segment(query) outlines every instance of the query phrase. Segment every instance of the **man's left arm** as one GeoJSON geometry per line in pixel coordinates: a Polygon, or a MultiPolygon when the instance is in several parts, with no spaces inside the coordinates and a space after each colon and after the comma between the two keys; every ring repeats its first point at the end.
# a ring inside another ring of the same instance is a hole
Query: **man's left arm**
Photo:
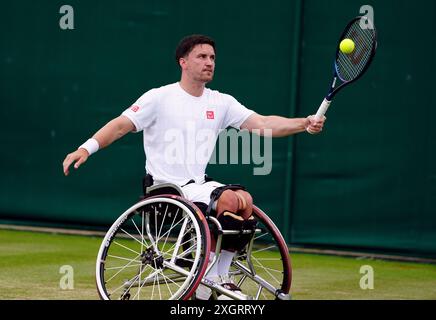
{"type": "Polygon", "coordinates": [[[243,122],[240,128],[249,130],[251,132],[255,129],[261,135],[272,135],[272,137],[284,137],[306,131],[312,134],[316,134],[322,131],[323,126],[326,118],[324,116],[321,120],[317,121],[313,115],[306,118],[288,118],[274,115],[266,116],[254,113],[243,122]]]}

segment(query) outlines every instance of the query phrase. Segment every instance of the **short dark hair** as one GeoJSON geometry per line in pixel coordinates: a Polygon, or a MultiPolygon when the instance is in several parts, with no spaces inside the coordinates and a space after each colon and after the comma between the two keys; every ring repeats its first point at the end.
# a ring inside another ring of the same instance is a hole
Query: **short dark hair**
{"type": "Polygon", "coordinates": [[[176,62],[179,66],[179,59],[183,57],[184,57],[190,53],[196,45],[203,44],[207,44],[211,45],[214,49],[215,51],[215,43],[213,39],[207,36],[199,34],[192,34],[194,35],[187,36],[182,39],[179,43],[176,49],[175,58],[176,58],[176,62]]]}

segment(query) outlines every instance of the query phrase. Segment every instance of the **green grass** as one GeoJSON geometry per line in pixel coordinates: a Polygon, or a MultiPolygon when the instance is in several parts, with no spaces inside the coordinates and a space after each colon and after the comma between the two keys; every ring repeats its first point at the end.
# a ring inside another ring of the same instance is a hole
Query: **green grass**
{"type": "MultiPolygon", "coordinates": [[[[95,270],[95,261],[101,238],[94,237],[63,235],[17,231],[0,230],[0,299],[82,299],[87,300],[98,299],[94,278],[95,270]],[[72,266],[74,270],[74,290],[60,290],[60,280],[63,275],[59,272],[62,265],[72,266]]],[[[294,253],[292,257],[293,273],[292,291],[294,300],[317,299],[436,299],[436,265],[363,259],[322,255],[304,254],[294,253]],[[362,290],[359,285],[362,275],[359,271],[362,265],[370,265],[374,271],[374,290],[362,290]]]]}
{"type": "Polygon", "coordinates": [[[293,290],[295,299],[355,299],[378,300],[409,299],[436,299],[436,265],[376,260],[330,256],[299,254],[292,254],[294,271],[293,290]],[[374,277],[374,289],[361,290],[360,281],[364,275],[360,273],[360,268],[365,265],[373,267],[374,277]]]}
{"type": "Polygon", "coordinates": [[[98,299],[94,278],[94,264],[101,240],[95,237],[59,235],[18,231],[10,231],[0,230],[0,299],[98,299]],[[60,278],[65,274],[60,274],[60,268],[64,265],[71,265],[74,269],[74,290],[60,290],[60,278]]]}

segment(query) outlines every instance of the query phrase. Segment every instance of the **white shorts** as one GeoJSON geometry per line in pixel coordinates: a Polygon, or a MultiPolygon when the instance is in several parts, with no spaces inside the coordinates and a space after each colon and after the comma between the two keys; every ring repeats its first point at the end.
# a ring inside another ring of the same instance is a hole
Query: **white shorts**
{"type": "Polygon", "coordinates": [[[201,202],[207,205],[210,201],[210,195],[215,189],[225,185],[215,181],[210,181],[202,184],[191,183],[182,187],[184,193],[186,198],[192,202],[201,202]]]}

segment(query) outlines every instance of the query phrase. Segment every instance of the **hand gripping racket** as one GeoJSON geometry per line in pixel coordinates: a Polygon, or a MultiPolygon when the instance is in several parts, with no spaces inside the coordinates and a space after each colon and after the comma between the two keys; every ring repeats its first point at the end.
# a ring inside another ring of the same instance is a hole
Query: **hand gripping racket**
{"type": "Polygon", "coordinates": [[[341,89],[360,78],[368,68],[372,61],[377,49],[377,33],[372,21],[367,16],[358,16],[349,22],[341,36],[338,43],[334,64],[333,78],[327,95],[321,104],[315,116],[317,120],[322,118],[330,105],[333,98],[341,89]],[[345,54],[340,50],[339,45],[344,38],[353,40],[355,47],[354,51],[349,54],[345,54]]]}

